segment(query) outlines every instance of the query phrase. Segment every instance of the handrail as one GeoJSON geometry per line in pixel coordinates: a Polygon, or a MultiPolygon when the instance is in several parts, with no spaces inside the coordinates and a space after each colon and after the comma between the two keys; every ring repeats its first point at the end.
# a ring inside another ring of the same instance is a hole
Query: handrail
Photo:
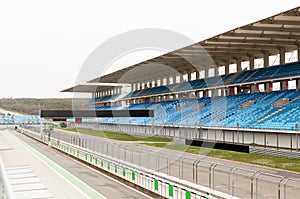
{"type": "Polygon", "coordinates": [[[7,199],[11,199],[15,198],[13,196],[13,192],[11,186],[11,184],[9,183],[7,174],[3,163],[0,157],[0,176],[2,179],[2,180],[4,191],[5,196],[7,199]]]}

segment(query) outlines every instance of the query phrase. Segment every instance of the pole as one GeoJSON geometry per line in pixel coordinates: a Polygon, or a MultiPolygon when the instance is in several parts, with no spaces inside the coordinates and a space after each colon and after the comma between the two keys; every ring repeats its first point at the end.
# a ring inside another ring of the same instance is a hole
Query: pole
{"type": "Polygon", "coordinates": [[[154,117],[151,117],[151,133],[154,134],[154,117]]]}
{"type": "Polygon", "coordinates": [[[237,129],[238,127],[237,132],[238,136],[237,134],[238,139],[237,137],[238,140],[238,144],[240,142],[240,138],[239,134],[240,134],[239,130],[240,124],[239,123],[239,119],[237,123],[237,129]]]}
{"type": "MultiPolygon", "coordinates": [[[[43,140],[43,129],[42,118],[40,118],[40,140],[43,140]]],[[[41,110],[39,110],[39,115],[41,115],[41,110]]]]}
{"type": "Polygon", "coordinates": [[[297,120],[296,125],[296,150],[298,153],[298,147],[299,149],[298,144],[298,133],[299,125],[297,120]]]}

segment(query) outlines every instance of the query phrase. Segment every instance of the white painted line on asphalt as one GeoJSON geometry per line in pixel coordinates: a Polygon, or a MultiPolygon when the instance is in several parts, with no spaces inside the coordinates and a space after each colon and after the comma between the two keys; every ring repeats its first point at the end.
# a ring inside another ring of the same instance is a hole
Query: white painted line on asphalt
{"type": "Polygon", "coordinates": [[[9,135],[17,141],[22,145],[33,155],[37,158],[48,167],[52,170],[63,179],[77,190],[83,195],[87,198],[91,198],[106,199],[102,194],[98,192],[69,172],[54,162],[38,151],[22,140],[16,136],[10,133],[9,135]]]}

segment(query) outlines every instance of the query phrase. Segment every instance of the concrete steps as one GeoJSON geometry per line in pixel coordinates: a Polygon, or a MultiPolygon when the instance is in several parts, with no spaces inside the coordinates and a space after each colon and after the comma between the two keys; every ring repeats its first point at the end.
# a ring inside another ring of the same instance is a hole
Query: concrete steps
{"type": "Polygon", "coordinates": [[[275,111],[260,119],[255,122],[254,124],[257,124],[267,119],[275,114],[284,110],[286,108],[284,107],[280,108],[279,109],[275,111]]]}

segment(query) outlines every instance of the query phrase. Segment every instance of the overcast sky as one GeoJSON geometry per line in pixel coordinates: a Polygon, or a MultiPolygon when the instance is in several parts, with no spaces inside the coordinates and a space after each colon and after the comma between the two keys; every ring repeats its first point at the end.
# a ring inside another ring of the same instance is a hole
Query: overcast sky
{"type": "MultiPolygon", "coordinates": [[[[12,0],[0,0],[0,97],[72,97],[72,94],[65,94],[58,92],[74,85],[80,69],[89,54],[98,46],[110,38],[121,33],[141,28],[159,28],[171,30],[182,34],[195,41],[200,41],[229,30],[293,8],[300,5],[300,0],[250,0],[246,1],[240,0],[211,0],[207,1],[197,0],[186,1],[164,0],[153,0],[149,1],[133,0],[108,1],[92,0],[12,0]]],[[[147,57],[147,52],[138,55],[147,57]]]]}

